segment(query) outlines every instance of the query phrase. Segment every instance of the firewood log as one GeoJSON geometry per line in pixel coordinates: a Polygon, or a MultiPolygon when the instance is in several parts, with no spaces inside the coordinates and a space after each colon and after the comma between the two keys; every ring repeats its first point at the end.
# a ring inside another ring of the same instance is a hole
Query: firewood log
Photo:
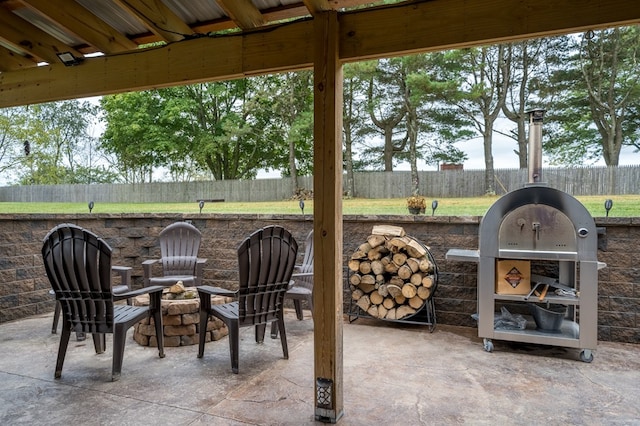
{"type": "Polygon", "coordinates": [[[377,290],[380,295],[384,297],[386,297],[389,295],[387,285],[386,283],[382,283],[378,288],[377,290]]]}
{"type": "Polygon", "coordinates": [[[415,273],[419,271],[419,263],[420,263],[419,259],[412,257],[411,257],[406,260],[406,263],[409,268],[410,268],[413,273],[415,273]]]}
{"type": "Polygon", "coordinates": [[[378,306],[378,310],[377,315],[378,313],[378,318],[385,318],[387,314],[388,310],[384,307],[385,306],[381,304],[379,305],[378,306]]]}
{"type": "Polygon", "coordinates": [[[399,268],[394,262],[389,262],[389,263],[385,265],[385,272],[387,272],[389,274],[396,274],[399,268]]]}
{"type": "Polygon", "coordinates": [[[409,283],[406,283],[402,288],[402,294],[405,298],[410,299],[417,295],[417,291],[416,286],[413,285],[409,283]]]}
{"type": "Polygon", "coordinates": [[[361,281],[361,277],[359,274],[355,273],[354,273],[349,277],[349,281],[351,285],[357,286],[359,285],[361,281]]]}
{"type": "Polygon", "coordinates": [[[433,266],[432,262],[428,259],[423,257],[420,261],[420,263],[419,267],[420,271],[429,273],[433,271],[433,266]]]}
{"type": "Polygon", "coordinates": [[[396,306],[395,300],[391,297],[386,297],[383,302],[382,304],[388,309],[391,309],[396,306]]]}
{"type": "Polygon", "coordinates": [[[379,305],[383,302],[384,298],[378,291],[373,291],[369,294],[370,302],[375,305],[379,305]]]}
{"type": "Polygon", "coordinates": [[[387,319],[394,320],[396,319],[396,308],[392,308],[388,310],[386,317],[387,319]]]}
{"type": "Polygon", "coordinates": [[[375,289],[375,284],[366,284],[361,282],[359,286],[357,287],[360,288],[364,293],[368,294],[374,291],[375,289]]]}
{"type": "Polygon", "coordinates": [[[398,296],[398,295],[402,295],[402,292],[401,287],[393,284],[388,284],[387,286],[387,290],[390,296],[394,298],[398,296]]]}
{"type": "Polygon", "coordinates": [[[359,271],[360,261],[356,259],[352,259],[348,261],[348,267],[351,271],[356,272],[358,272],[359,271]]]}
{"type": "Polygon", "coordinates": [[[417,296],[421,298],[423,300],[427,300],[431,294],[431,289],[423,286],[419,286],[417,290],[417,296]]]}
{"type": "Polygon", "coordinates": [[[380,235],[387,236],[385,235],[398,236],[404,236],[406,231],[401,227],[389,225],[375,225],[372,230],[372,235],[380,235]]]}
{"type": "Polygon", "coordinates": [[[406,301],[406,300],[405,296],[401,293],[394,297],[394,301],[395,301],[397,305],[403,305],[406,301]]]}
{"type": "Polygon", "coordinates": [[[423,306],[424,302],[424,300],[417,295],[408,300],[408,305],[417,310],[418,309],[423,306]]]}
{"type": "Polygon", "coordinates": [[[389,284],[392,285],[396,286],[401,289],[404,284],[405,283],[403,279],[396,275],[395,276],[391,276],[389,279],[389,284]]]}
{"type": "Polygon", "coordinates": [[[397,275],[404,280],[408,280],[411,277],[412,273],[411,268],[405,264],[405,265],[400,266],[398,269],[397,275]]]}
{"type": "Polygon", "coordinates": [[[433,285],[434,281],[432,276],[424,276],[422,280],[422,285],[427,288],[431,288],[433,285]]]}
{"type": "Polygon", "coordinates": [[[375,278],[373,275],[369,274],[364,274],[366,275],[362,275],[360,281],[360,286],[365,285],[374,285],[375,283],[375,278]]]}
{"type": "Polygon", "coordinates": [[[357,288],[351,292],[351,295],[352,299],[356,301],[360,299],[364,294],[364,293],[361,289],[357,288]]]}
{"type": "Polygon", "coordinates": [[[359,272],[363,274],[369,274],[371,271],[371,262],[367,261],[361,261],[359,267],[359,272]]]}
{"type": "Polygon", "coordinates": [[[396,253],[400,252],[400,250],[404,249],[407,245],[409,238],[401,237],[395,237],[387,241],[386,246],[391,252],[396,253]]]}
{"type": "Polygon", "coordinates": [[[372,248],[371,245],[367,242],[365,242],[358,247],[358,251],[360,251],[364,253],[368,253],[372,248]]]}
{"type": "Polygon", "coordinates": [[[418,272],[411,275],[410,279],[410,283],[417,287],[422,285],[423,276],[422,273],[418,272]]]}
{"type": "Polygon", "coordinates": [[[384,265],[381,260],[373,260],[370,265],[371,266],[371,270],[374,274],[378,275],[382,274],[385,270],[384,265]]]}
{"type": "Polygon", "coordinates": [[[368,296],[366,295],[364,295],[358,299],[356,303],[364,312],[367,312],[370,306],[370,301],[368,296]]]}
{"type": "MultiPolygon", "coordinates": [[[[393,263],[397,265],[399,267],[404,265],[407,259],[407,255],[404,253],[400,252],[393,254],[393,263]]],[[[408,266],[406,267],[410,269],[408,266]]]]}
{"type": "Polygon", "coordinates": [[[419,258],[424,256],[428,253],[424,246],[417,241],[412,239],[407,242],[405,249],[408,254],[412,257],[419,258]]]}
{"type": "Polygon", "coordinates": [[[375,318],[378,318],[378,305],[371,305],[367,311],[367,313],[371,316],[375,318]]]}
{"type": "Polygon", "coordinates": [[[416,313],[415,309],[409,306],[405,305],[397,307],[396,310],[396,319],[401,319],[407,316],[412,315],[416,313]]]}
{"type": "Polygon", "coordinates": [[[363,259],[367,258],[367,253],[360,250],[357,250],[352,254],[351,259],[363,259]]]}
{"type": "Polygon", "coordinates": [[[384,235],[380,235],[372,234],[367,239],[367,241],[372,248],[375,248],[382,245],[385,241],[386,239],[384,235]]]}

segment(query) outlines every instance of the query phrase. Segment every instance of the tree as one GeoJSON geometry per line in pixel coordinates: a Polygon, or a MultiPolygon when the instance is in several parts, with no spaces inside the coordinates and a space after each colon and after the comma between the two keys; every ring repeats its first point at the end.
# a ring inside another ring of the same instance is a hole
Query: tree
{"type": "Polygon", "coordinates": [[[490,46],[448,51],[440,54],[438,65],[445,79],[456,83],[457,88],[447,93],[447,100],[458,107],[460,113],[470,120],[478,133],[483,139],[485,170],[485,187],[486,193],[491,194],[495,193],[495,185],[492,143],[495,123],[502,109],[505,102],[509,81],[510,51],[503,44],[490,46]]]}
{"type": "Polygon", "coordinates": [[[230,81],[198,84],[108,97],[103,103],[106,113],[107,126],[103,136],[102,147],[116,156],[129,174],[128,179],[151,179],[153,170],[165,166],[175,176],[190,177],[206,171],[216,180],[254,178],[260,168],[278,167],[286,163],[284,154],[282,129],[276,125],[271,109],[274,103],[273,77],[266,76],[230,81]]]}
{"type": "Polygon", "coordinates": [[[310,71],[300,71],[293,73],[287,73],[270,77],[273,85],[273,105],[271,109],[273,116],[275,132],[280,132],[279,139],[284,140],[283,149],[286,145],[288,153],[284,153],[289,162],[279,165],[283,175],[291,178],[292,186],[291,191],[294,196],[300,188],[298,181],[298,173],[309,174],[313,171],[313,76],[310,71]]]}
{"type": "Polygon", "coordinates": [[[433,61],[438,57],[432,54],[423,54],[403,57],[405,74],[403,99],[406,111],[405,117],[409,146],[407,154],[411,169],[412,193],[417,196],[419,189],[419,177],[417,163],[420,158],[427,164],[434,164],[444,158],[456,158],[456,161],[462,161],[466,158],[465,154],[452,144],[462,138],[468,137],[473,133],[469,128],[469,123],[464,117],[459,115],[453,106],[445,102],[447,92],[454,89],[451,82],[439,80],[439,76],[434,71],[433,61]]]}
{"type": "Polygon", "coordinates": [[[359,145],[364,147],[365,137],[374,133],[373,129],[367,121],[368,114],[367,103],[367,92],[369,77],[376,67],[376,61],[365,61],[346,64],[344,68],[343,89],[343,132],[344,154],[344,166],[346,173],[345,191],[348,198],[358,196],[355,192],[354,170],[364,168],[355,156],[354,149],[359,145]]]}
{"type": "Polygon", "coordinates": [[[27,158],[30,154],[30,148],[29,135],[27,130],[28,115],[28,111],[27,107],[16,107],[14,108],[6,108],[0,109],[0,173],[13,169],[20,165],[28,162],[27,158]]]}
{"type": "Polygon", "coordinates": [[[621,148],[625,145],[637,147],[640,131],[640,74],[638,70],[638,56],[640,52],[640,31],[638,26],[613,28],[599,31],[589,31],[583,35],[566,37],[554,64],[555,68],[546,92],[549,108],[553,108],[549,120],[558,124],[552,127],[553,136],[544,147],[552,154],[553,163],[572,164],[582,164],[602,158],[609,167],[618,165],[621,148]]]}
{"type": "MultiPolygon", "coordinates": [[[[373,124],[383,138],[382,157],[385,171],[393,171],[393,165],[394,155],[405,150],[408,139],[407,129],[399,129],[398,127],[407,114],[403,100],[405,88],[403,65],[402,61],[397,58],[378,60],[376,69],[369,76],[367,95],[367,100],[369,116],[373,124]],[[405,135],[400,139],[395,138],[400,131],[405,135]]],[[[373,153],[374,158],[380,156],[373,153]]],[[[379,150],[374,148],[374,152],[379,150]]]]}
{"type": "Polygon", "coordinates": [[[104,169],[93,172],[92,151],[94,144],[93,138],[88,134],[88,130],[93,123],[97,114],[97,107],[87,101],[74,100],[34,105],[28,108],[28,115],[23,134],[29,143],[29,155],[25,157],[25,162],[20,175],[20,184],[64,184],[89,183],[105,179],[110,180],[111,175],[104,169]]]}
{"type": "Polygon", "coordinates": [[[506,135],[516,141],[517,147],[514,151],[519,157],[519,168],[524,169],[528,167],[528,141],[526,129],[528,110],[538,106],[531,103],[538,102],[537,91],[539,82],[545,70],[543,56],[545,49],[552,49],[552,39],[541,38],[512,43],[505,46],[511,52],[506,56],[511,57],[510,66],[511,75],[509,79],[512,83],[507,86],[506,100],[502,110],[507,119],[515,123],[516,130],[506,135]]]}

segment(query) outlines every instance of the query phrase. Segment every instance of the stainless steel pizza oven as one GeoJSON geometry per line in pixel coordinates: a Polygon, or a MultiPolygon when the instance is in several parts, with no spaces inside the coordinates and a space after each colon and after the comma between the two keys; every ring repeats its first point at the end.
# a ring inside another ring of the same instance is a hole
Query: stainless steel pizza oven
{"type": "Polygon", "coordinates": [[[530,111],[529,156],[529,182],[521,188],[506,194],[493,204],[482,219],[479,229],[479,251],[451,250],[446,254],[449,260],[478,261],[478,321],[479,337],[484,338],[484,349],[491,352],[494,348],[491,339],[508,340],[580,348],[582,361],[592,361],[592,351],[597,346],[597,301],[598,269],[605,266],[597,261],[597,231],[594,220],[586,208],[572,196],[542,183],[541,150],[541,132],[544,110],[530,111]],[[504,306],[525,312],[533,305],[547,309],[566,308],[566,314],[557,329],[547,330],[535,321],[529,320],[520,327],[505,327],[503,322],[497,321],[504,306]],[[501,269],[506,264],[507,270],[501,269]]]}

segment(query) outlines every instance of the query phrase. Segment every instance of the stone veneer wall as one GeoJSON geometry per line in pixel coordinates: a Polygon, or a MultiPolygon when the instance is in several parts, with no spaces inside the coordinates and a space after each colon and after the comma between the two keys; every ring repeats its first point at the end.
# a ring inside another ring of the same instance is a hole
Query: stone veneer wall
{"type": "MultiPolygon", "coordinates": [[[[106,239],[114,250],[113,263],[133,267],[134,288],[142,286],[142,261],[159,256],[157,234],[166,226],[174,221],[189,220],[204,233],[200,256],[208,259],[205,269],[204,283],[233,289],[237,275],[236,248],[240,241],[255,229],[270,224],[279,224],[289,229],[301,245],[313,226],[312,215],[306,215],[136,214],[109,215],[93,214],[61,215],[18,215],[0,215],[0,323],[53,311],[54,302],[48,291],[50,287],[45,275],[40,253],[43,238],[50,229],[59,223],[70,222],[91,230],[106,239]]],[[[474,263],[452,262],[445,259],[446,252],[451,248],[477,249],[480,217],[421,216],[344,216],[343,255],[345,262],[370,233],[373,226],[379,224],[403,226],[407,233],[429,246],[439,268],[438,288],[434,298],[438,323],[476,327],[470,315],[476,312],[477,296],[477,267],[474,263]]],[[[637,262],[640,236],[640,218],[596,218],[596,226],[606,228],[606,234],[601,238],[598,259],[607,263],[607,267],[599,271],[598,340],[640,343],[640,267],[637,262]]],[[[348,287],[343,300],[348,303],[348,287]]],[[[344,277],[349,276],[345,265],[344,277]]]]}

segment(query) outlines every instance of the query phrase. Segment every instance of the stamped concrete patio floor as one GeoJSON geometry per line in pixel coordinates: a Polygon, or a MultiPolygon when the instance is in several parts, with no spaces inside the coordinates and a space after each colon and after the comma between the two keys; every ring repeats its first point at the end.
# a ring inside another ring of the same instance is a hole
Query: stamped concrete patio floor
{"type": "MultiPolygon", "coordinates": [[[[142,347],[128,337],[121,379],[110,383],[112,347],[108,336],[107,353],[94,354],[91,338],[79,343],[72,336],[61,379],[53,379],[59,336],[50,334],[52,314],[42,315],[0,325],[0,425],[293,425],[314,424],[313,325],[311,319],[297,321],[293,312],[287,312],[286,319],[290,358],[284,361],[279,341],[267,337],[262,345],[255,344],[252,329],[241,329],[240,374],[231,373],[227,338],[207,344],[204,358],[197,359],[197,345],[165,348],[166,358],[159,360],[156,349],[142,347]]],[[[344,414],[339,425],[415,425],[448,424],[493,425],[640,424],[640,345],[600,342],[592,364],[579,361],[579,350],[495,341],[494,353],[485,353],[474,329],[439,325],[432,334],[423,326],[359,320],[344,324],[344,414]]]]}

